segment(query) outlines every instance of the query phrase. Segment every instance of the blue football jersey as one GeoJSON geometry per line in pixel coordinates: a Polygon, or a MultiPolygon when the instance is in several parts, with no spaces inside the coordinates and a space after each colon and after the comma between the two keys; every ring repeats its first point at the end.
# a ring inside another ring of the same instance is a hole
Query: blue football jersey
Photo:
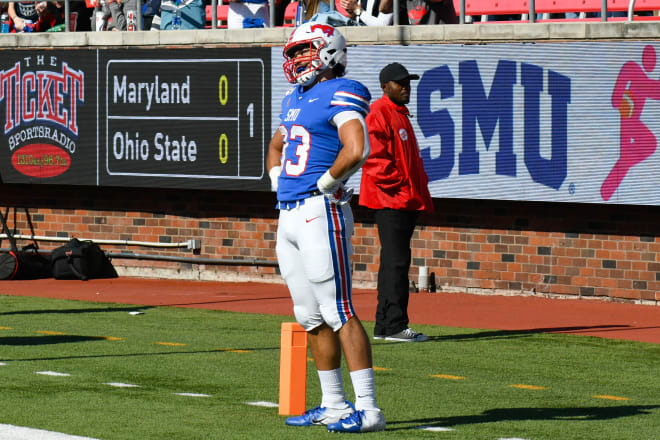
{"type": "Polygon", "coordinates": [[[295,201],[307,198],[310,193],[318,189],[316,182],[333,164],[342,147],[339,139],[337,127],[332,124],[332,118],[337,114],[344,111],[359,111],[365,118],[368,112],[371,96],[367,88],[359,82],[343,78],[336,78],[318,83],[305,92],[302,86],[296,86],[283,98],[279,129],[283,132],[284,142],[282,168],[278,186],[277,197],[279,201],[295,201]]]}

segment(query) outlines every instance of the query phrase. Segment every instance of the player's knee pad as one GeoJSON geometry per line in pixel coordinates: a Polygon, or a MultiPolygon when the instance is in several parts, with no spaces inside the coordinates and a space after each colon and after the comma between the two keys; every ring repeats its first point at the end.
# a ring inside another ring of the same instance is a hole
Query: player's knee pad
{"type": "Polygon", "coordinates": [[[298,306],[294,305],[294,315],[297,321],[306,331],[310,331],[319,326],[324,322],[324,318],[320,312],[312,312],[307,308],[303,306],[298,306]]]}

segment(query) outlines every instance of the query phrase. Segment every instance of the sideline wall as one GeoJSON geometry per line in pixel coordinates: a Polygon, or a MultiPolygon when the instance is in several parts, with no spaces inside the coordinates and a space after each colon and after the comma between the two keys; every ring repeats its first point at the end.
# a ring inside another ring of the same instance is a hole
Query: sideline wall
{"type": "MultiPolygon", "coordinates": [[[[660,211],[656,206],[613,205],[454,199],[435,199],[436,213],[422,217],[413,237],[413,264],[410,277],[417,281],[418,266],[427,266],[435,276],[438,290],[494,294],[527,294],[591,297],[656,304],[660,299],[660,242],[657,237],[660,211]]],[[[252,280],[282,283],[275,264],[276,213],[273,194],[261,191],[130,188],[0,183],[0,207],[27,207],[37,235],[99,239],[172,242],[200,239],[201,251],[102,245],[105,250],[182,257],[233,260],[242,264],[197,264],[116,258],[112,261],[121,275],[216,280],[252,280]]],[[[660,33],[657,23],[616,23],[503,24],[342,29],[350,44],[396,44],[457,43],[478,44],[486,42],[519,41],[655,40],[660,33]]],[[[258,32],[235,30],[123,33],[88,33],[13,35],[2,36],[2,47],[38,48],[107,47],[115,50],[130,46],[169,48],[174,46],[209,47],[281,46],[291,29],[268,29],[258,32]]],[[[355,286],[374,288],[377,273],[379,245],[371,214],[353,201],[356,223],[353,266],[355,286]]],[[[11,209],[8,222],[24,235],[30,233],[24,213],[19,209],[15,219],[11,209]]],[[[41,247],[48,250],[60,243],[42,242],[41,247]]]]}

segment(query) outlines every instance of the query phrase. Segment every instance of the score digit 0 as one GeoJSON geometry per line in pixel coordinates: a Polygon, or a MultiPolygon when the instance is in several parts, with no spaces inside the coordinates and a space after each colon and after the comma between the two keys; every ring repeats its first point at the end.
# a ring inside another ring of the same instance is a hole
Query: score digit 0
{"type": "Polygon", "coordinates": [[[219,159],[222,164],[226,164],[228,157],[228,140],[226,134],[223,133],[220,137],[219,140],[219,159]]]}
{"type": "Polygon", "coordinates": [[[228,81],[226,76],[222,75],[219,79],[218,88],[219,96],[218,94],[220,104],[224,106],[225,105],[227,104],[228,98],[228,81]]]}

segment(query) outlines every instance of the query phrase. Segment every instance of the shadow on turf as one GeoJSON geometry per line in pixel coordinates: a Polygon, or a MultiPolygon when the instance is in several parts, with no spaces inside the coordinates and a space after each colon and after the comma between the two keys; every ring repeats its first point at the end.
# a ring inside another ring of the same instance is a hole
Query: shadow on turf
{"type": "MultiPolygon", "coordinates": [[[[517,330],[488,330],[471,333],[434,336],[429,336],[428,342],[457,341],[466,340],[489,339],[508,339],[516,337],[522,337],[544,333],[569,334],[576,334],[585,331],[589,331],[598,330],[603,332],[608,331],[618,331],[631,328],[633,327],[626,325],[599,325],[595,326],[581,326],[540,328],[517,330]]],[[[379,345],[408,344],[408,342],[380,341],[374,341],[374,343],[379,345]]],[[[633,328],[636,330],[640,328],[633,328]]]]}
{"type": "Polygon", "coordinates": [[[9,337],[0,337],[0,346],[24,346],[47,345],[66,343],[72,343],[90,341],[105,340],[106,338],[102,337],[70,335],[45,335],[43,336],[9,337]]]}
{"type": "Polygon", "coordinates": [[[126,312],[147,310],[153,308],[152,306],[132,306],[130,307],[114,307],[92,308],[68,309],[55,309],[45,310],[41,309],[37,310],[30,310],[7,312],[0,313],[0,316],[13,315],[49,314],[72,314],[93,313],[116,312],[126,312]]]}
{"type": "MultiPolygon", "coordinates": [[[[216,349],[206,350],[184,351],[164,351],[154,352],[132,353],[110,354],[81,355],[69,356],[59,356],[34,358],[12,359],[4,359],[2,360],[21,361],[45,361],[79,359],[114,358],[131,357],[154,356],[188,355],[193,354],[201,354],[216,353],[220,355],[233,350],[258,351],[280,350],[280,346],[276,347],[260,347],[262,348],[239,347],[231,349],[216,349]]],[[[76,342],[88,340],[106,339],[101,337],[79,337],[83,339],[66,342],[76,342]]],[[[2,338],[0,338],[0,346],[2,346],[2,338]]],[[[6,344],[9,345],[19,345],[17,344],[6,344]]]]}
{"type": "Polygon", "coordinates": [[[592,330],[607,331],[620,330],[630,328],[628,325],[596,325],[594,326],[582,326],[560,327],[539,328],[518,330],[490,330],[473,333],[453,335],[432,336],[428,337],[430,341],[454,340],[455,341],[462,340],[512,338],[513,337],[520,337],[542,333],[567,333],[574,334],[583,331],[594,331],[592,330]]]}
{"type": "Polygon", "coordinates": [[[237,303],[244,303],[260,301],[281,300],[290,300],[290,296],[288,294],[286,295],[271,297],[247,298],[225,299],[219,299],[211,301],[181,303],[160,304],[163,306],[172,307],[181,307],[196,306],[216,304],[237,303]]]}
{"type": "Polygon", "coordinates": [[[429,426],[446,427],[506,421],[547,420],[583,421],[588,420],[596,421],[648,414],[653,410],[660,408],[660,405],[620,405],[622,406],[567,408],[513,408],[493,409],[485,411],[481,414],[464,416],[415,419],[411,420],[387,421],[389,431],[416,429],[419,425],[429,426]],[[405,425],[412,424],[416,426],[398,427],[392,425],[405,425]]]}

